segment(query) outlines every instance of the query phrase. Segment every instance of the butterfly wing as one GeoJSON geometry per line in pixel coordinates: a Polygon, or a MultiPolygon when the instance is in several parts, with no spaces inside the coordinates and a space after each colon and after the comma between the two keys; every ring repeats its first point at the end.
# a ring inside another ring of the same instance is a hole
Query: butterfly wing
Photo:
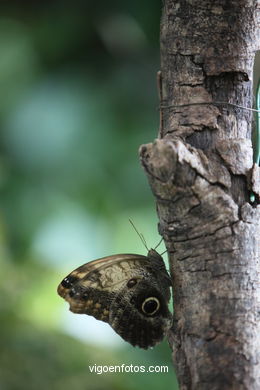
{"type": "Polygon", "coordinates": [[[152,273],[138,280],[135,286],[129,288],[127,285],[118,292],[111,303],[109,315],[109,324],[125,341],[130,342],[133,346],[137,346],[146,349],[155,345],[162,340],[172,324],[172,315],[168,308],[168,301],[163,288],[159,285],[157,276],[152,273]]]}
{"type": "Polygon", "coordinates": [[[150,250],[147,256],[135,254],[121,254],[105,257],[85,264],[73,271],[66,277],[62,281],[58,287],[58,294],[68,302],[72,312],[91,315],[97,319],[109,323],[114,330],[125,340],[142,348],[147,348],[161,341],[171,324],[172,318],[167,306],[170,298],[170,280],[161,257],[156,251],[150,250]]]}
{"type": "Polygon", "coordinates": [[[118,292],[126,282],[127,280],[138,276],[144,265],[149,263],[149,259],[145,256],[132,254],[117,254],[119,255],[110,256],[95,260],[85,264],[74,270],[66,277],[62,281],[58,287],[58,294],[62,297],[69,303],[71,311],[76,313],[92,315],[97,319],[107,322],[111,303],[118,292]]]}

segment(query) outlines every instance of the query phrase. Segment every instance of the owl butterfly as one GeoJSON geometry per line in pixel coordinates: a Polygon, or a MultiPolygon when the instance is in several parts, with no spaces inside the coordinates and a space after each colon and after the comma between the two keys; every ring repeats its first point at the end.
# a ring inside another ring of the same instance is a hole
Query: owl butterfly
{"type": "Polygon", "coordinates": [[[76,269],[63,279],[58,288],[58,294],[69,303],[71,312],[91,315],[97,319],[106,322],[126,341],[135,346],[146,349],[153,346],[162,340],[172,324],[172,316],[168,308],[168,303],[170,299],[170,290],[171,282],[161,255],[151,248],[146,256],[135,254],[120,254],[104,257],[85,264],[76,269]]]}

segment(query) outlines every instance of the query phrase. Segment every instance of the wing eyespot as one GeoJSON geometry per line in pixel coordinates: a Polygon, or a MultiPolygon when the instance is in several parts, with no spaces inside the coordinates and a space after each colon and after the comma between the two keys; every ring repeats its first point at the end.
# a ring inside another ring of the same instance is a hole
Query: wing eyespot
{"type": "Polygon", "coordinates": [[[127,285],[128,288],[131,288],[137,284],[137,279],[135,278],[131,278],[133,279],[128,280],[127,285]]]}
{"type": "Polygon", "coordinates": [[[155,297],[147,297],[143,302],[141,308],[142,308],[142,312],[146,315],[151,316],[155,314],[159,309],[160,308],[160,304],[159,300],[155,297]]]}
{"type": "Polygon", "coordinates": [[[61,283],[62,287],[63,287],[67,289],[71,287],[72,287],[72,286],[75,282],[76,281],[78,280],[78,277],[74,276],[68,276],[64,278],[61,283]]]}

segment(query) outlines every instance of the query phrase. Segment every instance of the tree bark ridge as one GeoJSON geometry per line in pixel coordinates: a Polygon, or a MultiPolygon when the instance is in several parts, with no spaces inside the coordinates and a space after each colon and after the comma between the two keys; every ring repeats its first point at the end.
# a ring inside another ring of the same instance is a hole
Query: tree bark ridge
{"type": "Polygon", "coordinates": [[[216,3],[208,0],[165,0],[161,25],[161,73],[162,77],[160,138],[140,148],[140,157],[156,200],[159,219],[159,231],[163,235],[169,255],[174,294],[174,323],[169,338],[173,352],[173,357],[181,389],[218,390],[233,389],[260,390],[260,269],[259,248],[260,227],[259,223],[260,206],[248,204],[252,170],[251,111],[228,106],[213,105],[217,101],[224,101],[247,107],[252,107],[252,68],[256,45],[259,41],[257,2],[252,0],[223,0],[216,3]],[[204,103],[200,105],[185,105],[191,103],[204,103]]]}

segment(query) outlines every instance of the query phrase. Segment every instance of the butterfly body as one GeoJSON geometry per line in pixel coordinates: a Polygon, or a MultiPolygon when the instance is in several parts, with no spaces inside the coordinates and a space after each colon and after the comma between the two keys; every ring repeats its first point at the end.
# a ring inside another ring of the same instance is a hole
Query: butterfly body
{"type": "Polygon", "coordinates": [[[72,312],[77,313],[91,315],[97,319],[106,322],[126,341],[145,349],[154,345],[161,341],[172,324],[172,316],[167,307],[170,297],[170,288],[171,282],[162,258],[156,251],[151,249],[146,256],[135,254],[120,254],[106,257],[89,262],[72,271],[58,286],[58,294],[68,302],[72,312]]]}

